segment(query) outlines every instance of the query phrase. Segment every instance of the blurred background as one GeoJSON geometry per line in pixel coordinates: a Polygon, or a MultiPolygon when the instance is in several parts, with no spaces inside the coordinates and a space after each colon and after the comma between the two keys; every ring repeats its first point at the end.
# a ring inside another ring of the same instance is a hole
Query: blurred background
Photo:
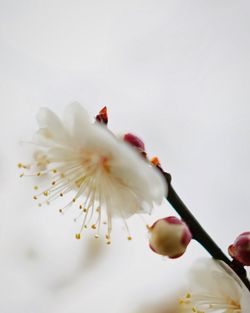
{"type": "MultiPolygon", "coordinates": [[[[115,226],[112,245],[107,247],[103,240],[95,240],[91,232],[79,241],[73,236],[79,228],[73,221],[75,211],[61,217],[55,205],[38,208],[32,200],[32,179],[20,181],[16,164],[21,161],[29,161],[28,147],[19,143],[23,140],[30,140],[37,127],[35,116],[41,106],[47,106],[60,115],[67,104],[79,100],[93,117],[103,105],[108,105],[110,128],[116,133],[131,131],[144,139],[149,156],[159,156],[164,168],[172,174],[174,187],[207,230],[224,250],[240,232],[250,229],[250,197],[249,193],[250,159],[250,36],[250,1],[219,0],[153,0],[91,0],[41,0],[0,0],[0,187],[0,313],[7,313],[100,313],[175,313],[175,302],[184,284],[186,272],[194,260],[208,254],[193,241],[184,256],[177,260],[167,260],[149,250],[145,221],[136,216],[128,220],[133,239],[130,243],[126,239],[126,234],[118,222],[115,226]]],[[[157,218],[175,214],[169,204],[163,203],[160,207],[156,207],[152,216],[143,218],[150,224],[157,218]]]]}

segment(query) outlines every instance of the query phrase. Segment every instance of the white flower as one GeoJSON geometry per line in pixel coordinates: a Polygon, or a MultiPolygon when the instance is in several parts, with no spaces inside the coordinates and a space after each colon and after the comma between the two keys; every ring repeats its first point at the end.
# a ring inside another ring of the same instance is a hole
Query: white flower
{"type": "Polygon", "coordinates": [[[183,312],[188,313],[188,312],[197,313],[250,313],[250,293],[239,278],[228,265],[221,261],[217,261],[212,259],[207,260],[201,260],[195,264],[194,268],[191,272],[190,279],[191,283],[191,291],[187,293],[185,297],[179,301],[183,312]]]}
{"type": "MultiPolygon", "coordinates": [[[[167,192],[167,186],[161,174],[133,148],[126,143],[116,138],[105,126],[98,123],[91,123],[87,113],[77,102],[68,107],[63,122],[53,112],[46,108],[42,108],[37,116],[39,128],[34,138],[34,143],[39,145],[39,155],[45,159],[47,168],[31,175],[42,177],[46,174],[51,174],[51,184],[34,197],[35,200],[45,196],[44,203],[49,203],[53,200],[63,197],[68,199],[65,206],[60,209],[62,213],[72,205],[77,205],[80,210],[80,216],[83,216],[81,230],[76,236],[79,240],[81,231],[90,224],[93,229],[97,229],[96,238],[99,234],[101,223],[107,223],[106,239],[109,244],[112,225],[113,216],[121,217],[126,225],[125,219],[136,213],[150,213],[155,203],[160,204],[167,192]]],[[[27,170],[40,168],[35,164],[31,165],[18,165],[27,170]]],[[[35,186],[36,191],[39,186],[35,186]]],[[[131,239],[130,234],[127,239],[131,239]]]]}

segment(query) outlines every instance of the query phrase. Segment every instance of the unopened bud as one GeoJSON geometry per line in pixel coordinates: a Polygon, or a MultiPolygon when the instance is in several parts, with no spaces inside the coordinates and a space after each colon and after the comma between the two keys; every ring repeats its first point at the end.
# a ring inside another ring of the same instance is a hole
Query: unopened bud
{"type": "Polygon", "coordinates": [[[245,232],[241,234],[235,239],[235,240],[233,244],[229,246],[228,251],[231,257],[232,257],[243,265],[246,266],[250,266],[250,232],[245,232]]]}
{"type": "Polygon", "coordinates": [[[138,149],[140,153],[141,152],[145,157],[146,155],[145,150],[145,146],[143,141],[138,137],[135,135],[131,133],[128,133],[123,136],[123,140],[132,146],[138,149]]]}
{"type": "Polygon", "coordinates": [[[106,106],[102,108],[99,113],[96,117],[96,121],[102,124],[103,124],[107,125],[108,123],[108,119],[107,108],[106,106]]]}
{"type": "Polygon", "coordinates": [[[181,256],[185,251],[188,245],[192,238],[192,235],[187,225],[181,220],[173,216],[172,216],[157,220],[149,229],[150,237],[149,243],[152,250],[156,253],[164,256],[168,256],[170,258],[177,258],[181,256]]]}

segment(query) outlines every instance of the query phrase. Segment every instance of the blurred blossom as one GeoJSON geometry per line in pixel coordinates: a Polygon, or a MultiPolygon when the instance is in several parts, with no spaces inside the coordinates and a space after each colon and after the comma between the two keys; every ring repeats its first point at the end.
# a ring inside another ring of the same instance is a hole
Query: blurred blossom
{"type": "Polygon", "coordinates": [[[80,104],[74,103],[68,107],[63,121],[56,116],[53,112],[46,108],[41,109],[37,117],[39,128],[34,137],[34,144],[39,145],[41,150],[35,154],[35,164],[26,165],[21,163],[18,166],[26,171],[19,176],[28,176],[43,177],[46,173],[51,176],[50,184],[42,188],[38,185],[34,186],[36,193],[33,198],[39,202],[39,206],[50,203],[57,199],[67,198],[61,203],[62,207],[58,210],[63,214],[72,206],[77,206],[79,212],[76,220],[81,217],[82,223],[79,233],[75,236],[79,240],[81,232],[90,225],[95,232],[95,237],[98,238],[100,233],[102,224],[107,224],[106,237],[107,244],[111,244],[112,218],[116,216],[122,218],[127,229],[128,239],[132,240],[125,220],[133,214],[142,213],[151,213],[154,203],[160,204],[167,192],[167,187],[162,175],[129,144],[115,137],[106,127],[107,116],[106,109],[101,111],[98,116],[101,116],[105,123],[91,123],[88,114],[80,104]],[[71,191],[75,192],[72,197],[71,191]],[[40,166],[41,170],[37,171],[40,166]]]}
{"type": "Polygon", "coordinates": [[[205,259],[195,263],[193,269],[190,274],[190,289],[182,299],[180,299],[180,307],[182,313],[187,313],[191,312],[198,313],[206,312],[223,313],[249,313],[250,303],[250,293],[242,282],[238,277],[224,262],[211,259],[205,259]]]}

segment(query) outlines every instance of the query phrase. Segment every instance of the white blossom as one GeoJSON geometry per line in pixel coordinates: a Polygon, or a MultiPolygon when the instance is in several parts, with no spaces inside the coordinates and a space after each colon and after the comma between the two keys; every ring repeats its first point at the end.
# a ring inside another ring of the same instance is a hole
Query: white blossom
{"type": "MultiPolygon", "coordinates": [[[[66,110],[64,119],[59,119],[50,109],[42,108],[37,117],[39,128],[34,137],[33,142],[39,146],[39,164],[23,165],[18,166],[32,173],[23,172],[21,176],[35,175],[42,178],[49,175],[51,179],[50,184],[33,196],[38,201],[40,206],[44,203],[48,204],[59,198],[67,199],[59,210],[63,214],[70,206],[77,206],[80,210],[78,215],[82,218],[81,229],[76,235],[79,240],[81,231],[89,225],[96,230],[96,237],[99,236],[100,228],[103,223],[107,224],[106,239],[109,244],[112,227],[112,218],[116,216],[122,218],[126,225],[126,219],[136,213],[150,213],[155,203],[160,205],[167,191],[167,186],[160,172],[156,169],[133,148],[110,132],[105,125],[98,123],[91,123],[88,115],[84,108],[79,103],[73,103],[66,110]],[[46,162],[41,165],[41,155],[46,162]],[[41,170],[37,171],[40,165],[41,170]]],[[[40,186],[35,186],[35,190],[40,190],[40,186]]],[[[128,233],[128,239],[132,239],[128,233]]]]}
{"type": "Polygon", "coordinates": [[[250,293],[244,284],[228,265],[221,261],[210,259],[205,259],[195,263],[193,269],[190,274],[190,291],[188,291],[183,299],[180,299],[181,312],[186,313],[238,313],[250,313],[250,293]]]}

